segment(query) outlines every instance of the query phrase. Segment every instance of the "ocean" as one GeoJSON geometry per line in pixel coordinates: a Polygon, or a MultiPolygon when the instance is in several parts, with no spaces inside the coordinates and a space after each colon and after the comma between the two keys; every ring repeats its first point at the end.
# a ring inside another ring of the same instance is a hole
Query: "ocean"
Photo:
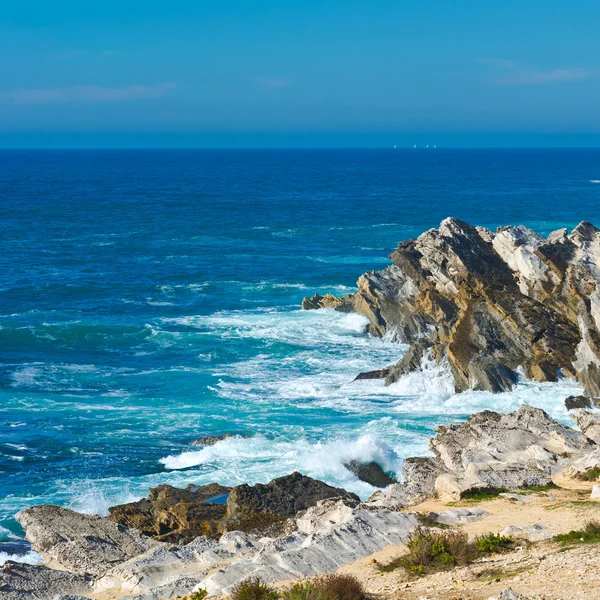
{"type": "Polygon", "coordinates": [[[436,150],[204,150],[0,151],[0,563],[10,557],[35,563],[40,558],[18,542],[23,535],[13,515],[28,504],[53,503],[104,516],[109,506],[141,498],[156,484],[265,482],[296,470],[368,497],[375,489],[359,481],[342,464],[351,459],[378,461],[387,470],[397,472],[406,456],[424,454],[437,425],[460,421],[482,408],[509,412],[525,402],[544,408],[559,420],[568,421],[562,400],[580,389],[571,381],[543,384],[521,381],[513,392],[494,395],[478,391],[455,395],[449,375],[432,367],[385,388],[380,381],[352,381],[359,372],[397,362],[407,346],[367,336],[363,317],[326,310],[301,312],[302,296],[330,292],[341,295],[354,291],[357,278],[366,270],[385,268],[398,241],[414,237],[451,215],[487,227],[523,223],[542,234],[586,220],[600,224],[600,150],[436,150]],[[203,449],[189,445],[197,437],[227,433],[242,434],[203,449]]]}

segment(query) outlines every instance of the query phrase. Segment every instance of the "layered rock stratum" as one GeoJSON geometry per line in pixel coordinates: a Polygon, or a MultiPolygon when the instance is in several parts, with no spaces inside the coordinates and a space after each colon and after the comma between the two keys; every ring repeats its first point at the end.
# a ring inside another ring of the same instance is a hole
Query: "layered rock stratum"
{"type": "Polygon", "coordinates": [[[600,397],[600,230],[588,222],[582,222],[569,234],[566,229],[556,230],[544,238],[522,225],[501,227],[495,232],[450,217],[416,239],[402,242],[390,255],[393,264],[383,270],[366,272],[357,282],[358,291],[353,295],[337,299],[330,294],[304,299],[304,309],[331,308],[345,311],[352,310],[368,318],[370,334],[411,344],[411,348],[396,365],[382,369],[372,376],[384,378],[389,385],[406,373],[421,369],[426,360],[449,366],[458,392],[471,389],[497,392],[512,389],[520,374],[537,381],[555,381],[562,376],[578,380],[588,397],[600,397]]]}

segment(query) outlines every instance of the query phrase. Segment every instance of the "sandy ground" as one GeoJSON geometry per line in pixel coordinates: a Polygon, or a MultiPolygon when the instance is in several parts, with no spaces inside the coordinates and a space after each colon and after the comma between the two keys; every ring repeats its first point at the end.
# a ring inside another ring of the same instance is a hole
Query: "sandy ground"
{"type": "MultiPolygon", "coordinates": [[[[495,597],[507,587],[534,600],[600,600],[600,545],[582,545],[567,550],[552,540],[523,545],[520,549],[479,561],[469,566],[418,578],[410,578],[400,569],[390,573],[380,573],[377,563],[385,563],[407,551],[404,546],[390,546],[375,554],[342,568],[340,572],[352,573],[360,579],[369,593],[379,597],[412,600],[481,600],[495,597]]],[[[588,501],[592,483],[555,479],[562,488],[548,492],[531,494],[531,501],[521,502],[500,498],[478,503],[468,502],[453,504],[452,507],[481,508],[491,514],[476,522],[453,526],[473,536],[491,532],[498,533],[511,524],[518,526],[541,524],[548,528],[544,533],[557,534],[579,529],[590,519],[600,519],[600,502],[588,501]]],[[[440,512],[450,507],[438,501],[427,501],[409,510],[421,512],[440,512]]]]}

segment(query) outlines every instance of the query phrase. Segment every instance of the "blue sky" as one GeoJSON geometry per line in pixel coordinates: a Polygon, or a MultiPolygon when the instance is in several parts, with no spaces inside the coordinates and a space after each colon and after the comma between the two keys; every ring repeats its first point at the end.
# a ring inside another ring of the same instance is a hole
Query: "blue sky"
{"type": "Polygon", "coordinates": [[[298,1],[125,1],[6,0],[0,4],[0,145],[141,145],[246,145],[379,145],[436,142],[448,145],[600,145],[600,2],[462,0],[298,1]]]}

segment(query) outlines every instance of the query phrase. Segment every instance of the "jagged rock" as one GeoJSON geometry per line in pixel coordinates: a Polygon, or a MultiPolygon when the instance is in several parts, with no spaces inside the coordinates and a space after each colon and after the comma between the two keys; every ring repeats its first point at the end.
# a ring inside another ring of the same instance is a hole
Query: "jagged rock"
{"type": "Polygon", "coordinates": [[[300,511],[315,505],[318,501],[331,498],[342,498],[356,503],[360,500],[356,495],[295,472],[290,475],[275,479],[267,484],[258,484],[251,486],[245,484],[233,488],[227,500],[227,514],[220,526],[221,531],[231,531],[235,530],[248,531],[269,527],[272,523],[277,523],[295,515],[300,511]]]}
{"type": "Polygon", "coordinates": [[[600,500],[600,484],[594,484],[590,496],[591,499],[600,500]]]}
{"type": "Polygon", "coordinates": [[[390,371],[391,367],[387,367],[382,369],[364,372],[358,374],[353,381],[365,380],[380,379],[385,379],[388,375],[390,371]]]}
{"type": "Polygon", "coordinates": [[[449,217],[438,228],[430,229],[414,240],[402,242],[390,256],[394,264],[384,270],[366,272],[358,281],[358,292],[343,305],[369,318],[369,333],[408,343],[420,342],[387,374],[386,383],[392,383],[407,372],[420,369],[424,354],[423,347],[428,345],[431,358],[438,364],[447,359],[458,392],[468,389],[499,391],[511,389],[517,381],[516,369],[523,367],[526,377],[540,381],[555,381],[560,375],[577,379],[590,397],[600,396],[600,230],[583,221],[568,236],[565,230],[554,232],[545,239],[523,226],[502,227],[495,233],[449,217]]]}
{"type": "Polygon", "coordinates": [[[430,448],[435,453],[440,470],[446,471],[436,478],[435,489],[439,496],[446,500],[458,500],[464,491],[483,488],[516,489],[527,486],[551,484],[551,475],[560,468],[561,461],[566,457],[578,457],[593,449],[594,444],[581,433],[560,424],[540,409],[524,405],[513,413],[504,415],[488,411],[477,413],[461,424],[437,427],[438,434],[430,440],[430,448]]]}
{"type": "Polygon", "coordinates": [[[337,297],[332,294],[328,293],[321,297],[317,292],[311,297],[305,297],[302,302],[302,310],[314,310],[324,308],[333,308],[336,310],[343,312],[352,312],[352,301],[353,297],[352,295],[348,295],[342,298],[337,297]]]}
{"type": "Polygon", "coordinates": [[[218,534],[218,523],[226,514],[225,496],[232,489],[213,483],[202,486],[191,485],[184,489],[175,488],[168,485],[162,485],[150,489],[149,497],[138,501],[109,508],[110,514],[108,518],[127,527],[136,529],[157,540],[175,543],[180,542],[187,542],[198,536],[214,536],[218,534]],[[221,502],[206,502],[219,496],[223,497],[221,502]]]}
{"type": "Polygon", "coordinates": [[[600,412],[592,412],[588,411],[583,408],[577,408],[570,411],[569,415],[585,436],[597,443],[600,443],[600,412]]]}
{"type": "Polygon", "coordinates": [[[76,595],[92,592],[92,578],[88,575],[75,574],[64,571],[51,569],[45,566],[24,564],[8,561],[0,570],[0,597],[4,600],[54,600],[62,594],[76,595]]]}
{"type": "Polygon", "coordinates": [[[102,574],[115,564],[136,556],[159,544],[135,530],[127,528],[108,519],[79,513],[53,505],[39,505],[22,510],[15,517],[25,530],[27,540],[31,542],[33,549],[42,554],[48,566],[61,568],[77,573],[102,574]]]}
{"type": "Polygon", "coordinates": [[[427,355],[429,349],[433,344],[425,339],[419,339],[411,345],[409,349],[398,362],[395,366],[388,368],[389,371],[385,378],[386,385],[390,385],[409,373],[420,370],[423,362],[427,355]]]}
{"type": "Polygon", "coordinates": [[[570,396],[565,399],[565,406],[567,410],[580,409],[592,409],[592,400],[585,396],[580,395],[578,396],[570,396]]]}
{"type": "Polygon", "coordinates": [[[384,488],[392,484],[397,483],[396,479],[387,474],[381,467],[379,464],[373,461],[366,464],[354,460],[343,464],[346,468],[357,476],[357,478],[375,487],[384,488]]]}

